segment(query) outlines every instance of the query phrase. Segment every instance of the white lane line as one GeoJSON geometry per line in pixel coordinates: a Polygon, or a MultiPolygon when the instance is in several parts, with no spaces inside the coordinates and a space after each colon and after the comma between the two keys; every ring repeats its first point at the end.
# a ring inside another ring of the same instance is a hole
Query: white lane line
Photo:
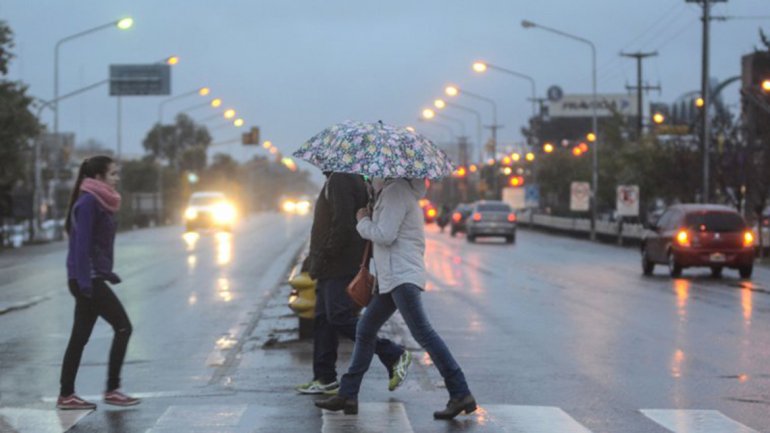
{"type": "Polygon", "coordinates": [[[758,433],[757,431],[733,420],[718,411],[712,410],[669,410],[645,409],[640,411],[646,416],[667,429],[675,433],[758,433]]]}
{"type": "Polygon", "coordinates": [[[558,407],[505,405],[486,405],[478,408],[475,414],[479,424],[493,425],[496,431],[508,433],[591,433],[591,431],[578,422],[568,414],[558,407]]]}
{"type": "Polygon", "coordinates": [[[160,433],[204,431],[232,431],[232,428],[237,428],[243,415],[247,409],[247,405],[188,405],[184,406],[169,406],[153,427],[145,433],[160,433]]]}
{"type": "MultiPolygon", "coordinates": [[[[229,391],[206,391],[184,390],[180,390],[176,391],[139,392],[126,391],[130,396],[142,399],[159,398],[190,397],[205,397],[228,396],[233,394],[235,392],[229,391]]],[[[98,404],[102,399],[103,395],[100,394],[96,395],[80,395],[80,397],[86,400],[94,402],[98,404]]],[[[55,403],[58,397],[43,397],[42,401],[46,403],[55,403]]]]}
{"type": "Polygon", "coordinates": [[[414,433],[403,405],[403,403],[359,403],[359,415],[345,415],[341,412],[332,412],[323,410],[322,421],[323,419],[322,433],[354,432],[359,433],[414,433]]]}
{"type": "Polygon", "coordinates": [[[67,411],[14,408],[0,408],[0,431],[10,433],[64,433],[92,411],[88,410],[84,411],[67,411]]]}

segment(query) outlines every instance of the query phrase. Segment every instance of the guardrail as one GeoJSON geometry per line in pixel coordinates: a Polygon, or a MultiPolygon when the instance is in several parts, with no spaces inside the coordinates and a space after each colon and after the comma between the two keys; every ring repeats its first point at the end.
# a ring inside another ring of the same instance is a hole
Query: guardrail
{"type": "MultiPolygon", "coordinates": [[[[530,214],[522,217],[519,221],[534,227],[551,231],[556,231],[581,236],[588,236],[590,232],[590,220],[587,218],[577,218],[561,217],[539,214],[530,214]]],[[[617,222],[597,221],[596,226],[597,236],[604,240],[617,241],[621,245],[626,242],[636,244],[640,242],[646,230],[642,224],[617,222]]],[[[762,228],[762,244],[766,250],[770,245],[770,229],[762,228]]],[[[759,246],[759,238],[756,236],[756,245],[759,246]]],[[[755,234],[758,230],[754,228],[755,234]]]]}
{"type": "MultiPolygon", "coordinates": [[[[576,235],[590,234],[590,219],[586,218],[573,218],[539,214],[532,214],[522,220],[531,226],[548,230],[564,232],[576,235]]],[[[621,244],[627,241],[638,243],[642,238],[645,229],[641,224],[620,222],[596,221],[596,230],[597,236],[605,240],[614,240],[621,244]]]]}

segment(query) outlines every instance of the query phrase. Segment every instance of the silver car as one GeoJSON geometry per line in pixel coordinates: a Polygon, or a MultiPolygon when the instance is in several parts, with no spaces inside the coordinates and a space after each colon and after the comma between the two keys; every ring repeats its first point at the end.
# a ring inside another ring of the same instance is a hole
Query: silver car
{"type": "Polygon", "coordinates": [[[514,243],[516,238],[516,215],[513,210],[507,203],[500,201],[479,201],[474,204],[470,215],[466,221],[467,242],[475,242],[476,238],[481,237],[504,237],[507,243],[514,243]]]}

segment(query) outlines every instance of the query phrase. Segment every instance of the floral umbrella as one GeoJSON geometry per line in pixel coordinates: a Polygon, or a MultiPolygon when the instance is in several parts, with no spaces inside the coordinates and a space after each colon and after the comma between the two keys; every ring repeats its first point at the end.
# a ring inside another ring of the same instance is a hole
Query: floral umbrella
{"type": "Polygon", "coordinates": [[[370,123],[347,121],[327,128],[304,143],[293,155],[317,166],[323,171],[353,173],[382,178],[421,178],[436,179],[451,175],[454,169],[453,164],[444,152],[425,137],[408,129],[383,124],[382,122],[370,123]]]}

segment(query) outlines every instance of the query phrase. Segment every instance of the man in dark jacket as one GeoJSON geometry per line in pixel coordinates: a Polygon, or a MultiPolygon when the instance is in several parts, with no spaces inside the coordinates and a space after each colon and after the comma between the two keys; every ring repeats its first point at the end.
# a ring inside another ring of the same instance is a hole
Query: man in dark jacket
{"type": "MultiPolygon", "coordinates": [[[[317,280],[314,328],[314,339],[313,380],[296,388],[302,394],[334,394],[338,389],[336,366],[339,335],[355,340],[358,312],[345,290],[357,273],[364,253],[365,243],[356,230],[356,210],[367,206],[368,198],[366,183],[360,175],[341,173],[326,173],[327,179],[316,201],[307,265],[311,277],[317,280]]],[[[411,362],[411,354],[402,347],[387,339],[378,339],[375,352],[389,372],[389,387],[391,391],[398,387],[405,379],[408,366],[411,362]]]]}

